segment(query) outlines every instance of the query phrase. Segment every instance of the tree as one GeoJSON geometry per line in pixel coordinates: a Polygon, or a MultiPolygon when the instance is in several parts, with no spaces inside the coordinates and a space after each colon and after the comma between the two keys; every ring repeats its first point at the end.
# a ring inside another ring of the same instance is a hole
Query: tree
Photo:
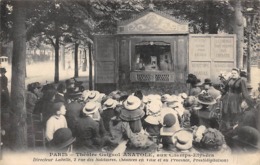
{"type": "Polygon", "coordinates": [[[26,28],[25,24],[26,16],[26,2],[19,0],[15,0],[17,1],[12,1],[13,5],[13,15],[14,19],[13,22],[13,45],[12,68],[11,92],[11,99],[13,103],[11,106],[11,134],[10,139],[13,150],[25,150],[27,146],[27,132],[26,119],[25,96],[25,79],[26,57],[26,28]]]}

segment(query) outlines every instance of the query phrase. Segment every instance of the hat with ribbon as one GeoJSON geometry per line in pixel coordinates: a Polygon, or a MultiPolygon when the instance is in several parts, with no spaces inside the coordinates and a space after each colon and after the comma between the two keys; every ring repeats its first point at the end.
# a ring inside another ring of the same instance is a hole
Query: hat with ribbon
{"type": "Polygon", "coordinates": [[[160,116],[161,104],[157,103],[159,102],[154,101],[152,102],[148,104],[147,103],[146,109],[147,107],[147,117],[145,119],[146,122],[154,125],[159,125],[160,121],[160,117],[159,119],[160,116]]]}
{"type": "Polygon", "coordinates": [[[200,93],[198,96],[197,101],[202,104],[207,105],[212,105],[216,103],[216,100],[210,95],[206,92],[204,93],[200,93]]]}
{"type": "Polygon", "coordinates": [[[85,100],[83,101],[87,100],[89,95],[90,95],[91,91],[88,90],[84,90],[82,93],[82,98],[85,100]]]}
{"type": "Polygon", "coordinates": [[[99,107],[97,103],[92,101],[86,103],[84,109],[83,107],[83,112],[85,115],[89,115],[95,113],[97,110],[98,112],[99,107]]]}
{"type": "Polygon", "coordinates": [[[124,108],[126,108],[128,110],[134,110],[140,107],[141,105],[141,101],[138,97],[131,95],[129,96],[128,97],[123,103],[124,108]]]}
{"type": "Polygon", "coordinates": [[[72,133],[70,129],[68,128],[61,128],[59,129],[54,132],[52,141],[50,143],[52,146],[52,148],[57,149],[62,149],[68,146],[73,143],[76,139],[76,138],[72,136],[72,133]]]}
{"type": "Polygon", "coordinates": [[[123,102],[123,108],[121,110],[120,116],[119,116],[122,120],[129,121],[133,121],[141,119],[145,114],[145,111],[144,113],[142,104],[141,100],[138,97],[131,95],[123,102]]]}
{"type": "Polygon", "coordinates": [[[98,101],[96,100],[100,99],[100,92],[96,91],[90,91],[90,92],[88,96],[88,101],[98,101]]]}
{"type": "Polygon", "coordinates": [[[184,152],[192,148],[193,135],[192,132],[189,131],[184,129],[182,129],[178,131],[173,135],[173,141],[175,141],[176,147],[179,150],[183,152],[184,152]]]}
{"type": "MultiPolygon", "coordinates": [[[[106,100],[103,105],[104,105],[104,108],[114,108],[117,106],[118,102],[115,100],[110,98],[106,100]]],[[[104,110],[105,110],[106,109],[104,109],[104,110]]]]}

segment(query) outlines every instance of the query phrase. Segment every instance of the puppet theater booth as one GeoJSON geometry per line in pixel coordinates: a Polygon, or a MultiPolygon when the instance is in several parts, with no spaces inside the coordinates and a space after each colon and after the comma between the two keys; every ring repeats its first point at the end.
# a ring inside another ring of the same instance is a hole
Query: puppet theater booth
{"type": "MultiPolygon", "coordinates": [[[[132,19],[123,21],[118,23],[117,34],[113,35],[96,35],[94,42],[95,47],[94,56],[95,68],[94,89],[102,92],[107,93],[117,89],[121,90],[132,91],[141,90],[159,93],[179,93],[187,90],[186,78],[190,70],[194,70],[196,75],[199,74],[202,81],[206,78],[213,77],[210,75],[215,75],[211,73],[214,69],[210,69],[215,63],[214,58],[211,58],[210,52],[214,52],[215,50],[209,50],[211,45],[207,44],[213,42],[217,35],[211,36],[189,35],[188,22],[182,21],[155,9],[149,9],[132,19]],[[188,46],[191,42],[195,47],[188,46]],[[208,63],[210,68],[205,68],[208,63]],[[197,68],[200,64],[201,68],[197,68]],[[198,63],[197,59],[201,60],[198,63]]],[[[235,42],[235,37],[231,35],[232,47],[230,62],[219,66],[229,68],[235,64],[233,60],[234,51],[233,46],[235,42]]]]}

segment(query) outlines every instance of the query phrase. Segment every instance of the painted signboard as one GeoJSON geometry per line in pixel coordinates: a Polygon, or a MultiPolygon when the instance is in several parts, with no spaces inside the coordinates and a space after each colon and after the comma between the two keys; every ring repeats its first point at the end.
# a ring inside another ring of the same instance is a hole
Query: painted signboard
{"type": "Polygon", "coordinates": [[[228,35],[205,34],[193,34],[189,36],[189,73],[195,74],[199,78],[200,78],[203,82],[205,78],[211,78],[213,82],[218,82],[218,74],[225,72],[229,72],[232,68],[236,66],[236,36],[227,34],[228,35]]]}

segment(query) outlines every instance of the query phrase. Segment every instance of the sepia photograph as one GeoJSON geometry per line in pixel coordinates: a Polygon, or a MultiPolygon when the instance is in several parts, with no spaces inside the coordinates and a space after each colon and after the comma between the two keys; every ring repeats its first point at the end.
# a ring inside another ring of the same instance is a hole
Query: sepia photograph
{"type": "Polygon", "coordinates": [[[151,165],[159,164],[202,165],[214,164],[227,165],[260,165],[260,141],[260,0],[0,0],[1,9],[0,47],[0,87],[1,91],[0,102],[0,165],[54,165],[58,164],[69,165],[83,164],[108,165],[130,164],[151,165]]]}

